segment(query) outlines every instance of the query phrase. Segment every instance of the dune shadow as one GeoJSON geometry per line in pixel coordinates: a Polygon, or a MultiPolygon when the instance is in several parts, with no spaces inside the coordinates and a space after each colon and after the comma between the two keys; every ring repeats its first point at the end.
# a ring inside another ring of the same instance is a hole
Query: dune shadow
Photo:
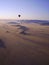
{"type": "Polygon", "coordinates": [[[21,31],[20,34],[26,35],[30,35],[31,34],[24,31],[21,31]]]}
{"type": "Polygon", "coordinates": [[[49,22],[45,22],[47,23],[42,23],[39,25],[45,25],[49,26],[49,22]]]}
{"type": "Polygon", "coordinates": [[[11,33],[8,31],[6,31],[6,33],[11,33]]]}
{"type": "Polygon", "coordinates": [[[19,26],[21,27],[17,28],[23,30],[19,33],[25,35],[31,35],[25,31],[28,31],[30,29],[24,26],[19,26]]]}
{"type": "Polygon", "coordinates": [[[20,29],[22,29],[24,31],[30,30],[28,28],[24,26],[20,26],[19,30],[20,29]]]}
{"type": "Polygon", "coordinates": [[[0,41],[0,48],[6,48],[5,43],[1,38],[0,41]]]}
{"type": "Polygon", "coordinates": [[[19,24],[16,22],[8,22],[8,24],[19,24]]]}
{"type": "Polygon", "coordinates": [[[18,27],[19,30],[21,30],[20,34],[26,35],[30,35],[31,34],[25,31],[28,31],[30,29],[25,26],[23,26],[19,24],[16,25],[11,25],[17,27],[18,27]]]}

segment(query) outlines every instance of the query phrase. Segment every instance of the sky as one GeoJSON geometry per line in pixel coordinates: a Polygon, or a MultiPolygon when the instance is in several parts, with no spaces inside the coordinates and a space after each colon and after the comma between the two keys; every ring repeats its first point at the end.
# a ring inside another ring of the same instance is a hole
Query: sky
{"type": "Polygon", "coordinates": [[[35,19],[38,20],[36,19],[41,20],[49,20],[49,0],[0,0],[0,19],[22,19],[26,20],[24,19],[33,20],[35,19]],[[20,13],[21,17],[19,18],[18,16],[20,13]]]}

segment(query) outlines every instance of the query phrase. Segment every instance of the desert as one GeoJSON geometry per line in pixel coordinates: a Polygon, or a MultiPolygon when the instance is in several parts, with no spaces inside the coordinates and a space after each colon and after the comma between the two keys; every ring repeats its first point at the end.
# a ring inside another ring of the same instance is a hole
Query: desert
{"type": "Polygon", "coordinates": [[[38,24],[37,21],[35,22],[33,22],[34,20],[30,23],[28,21],[26,22],[22,20],[22,22],[21,20],[19,24],[18,21],[7,21],[7,19],[4,23],[3,21],[5,20],[1,21],[0,22],[0,65],[48,65],[49,63],[49,25],[46,24],[46,26],[44,22],[44,26],[43,23],[40,22],[42,21],[38,21],[38,24]]]}

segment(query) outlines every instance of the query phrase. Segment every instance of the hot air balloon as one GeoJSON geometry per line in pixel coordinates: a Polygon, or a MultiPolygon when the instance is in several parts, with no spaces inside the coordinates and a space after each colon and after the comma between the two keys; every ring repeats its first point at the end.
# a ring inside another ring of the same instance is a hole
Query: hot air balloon
{"type": "Polygon", "coordinates": [[[21,17],[21,15],[18,15],[18,17],[21,17]]]}
{"type": "MultiPolygon", "coordinates": [[[[21,16],[19,13],[18,17],[20,18],[21,16]]],[[[20,19],[18,21],[20,24],[20,19]]]]}

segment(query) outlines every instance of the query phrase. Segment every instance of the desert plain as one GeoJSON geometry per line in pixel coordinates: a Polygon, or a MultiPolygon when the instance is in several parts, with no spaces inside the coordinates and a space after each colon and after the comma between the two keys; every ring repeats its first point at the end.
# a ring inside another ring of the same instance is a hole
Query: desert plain
{"type": "Polygon", "coordinates": [[[43,25],[36,23],[28,23],[24,22],[18,23],[14,23],[9,21],[5,22],[6,21],[0,21],[0,65],[49,65],[49,25],[43,25]]]}

